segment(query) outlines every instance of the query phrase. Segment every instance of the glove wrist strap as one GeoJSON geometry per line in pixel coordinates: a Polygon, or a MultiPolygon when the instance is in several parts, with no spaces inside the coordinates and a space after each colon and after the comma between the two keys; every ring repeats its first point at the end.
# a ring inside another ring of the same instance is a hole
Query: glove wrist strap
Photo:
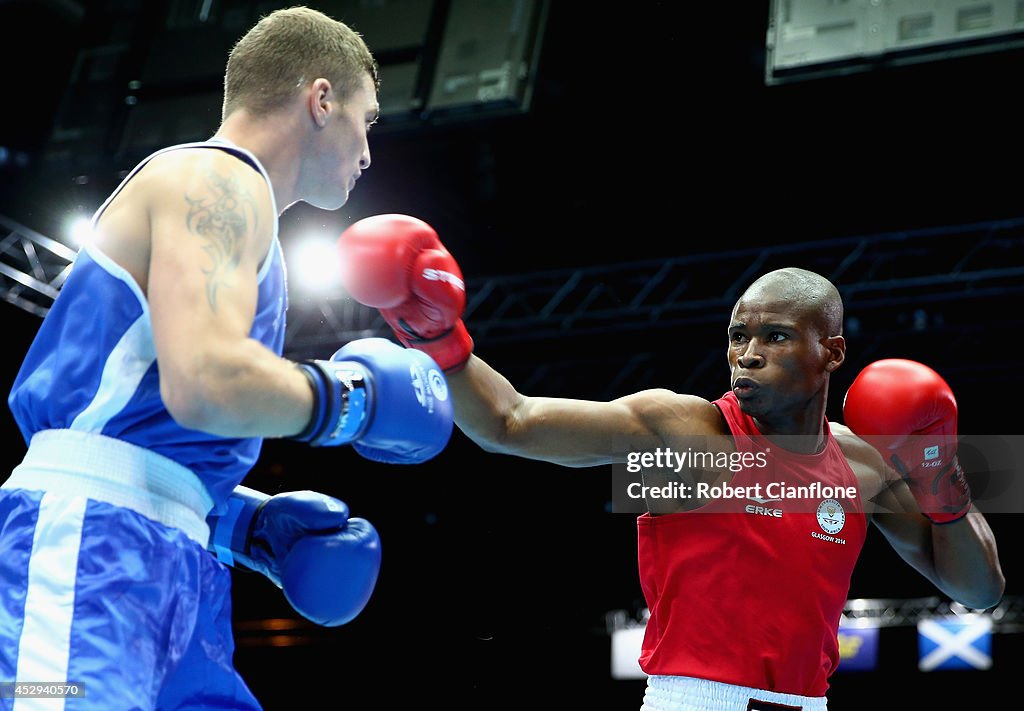
{"type": "Polygon", "coordinates": [[[369,373],[357,363],[342,361],[306,360],[297,364],[309,381],[313,394],[313,406],[309,422],[303,430],[291,438],[315,446],[334,446],[348,443],[358,438],[367,423],[368,405],[369,373]]]}
{"type": "Polygon", "coordinates": [[[392,328],[403,345],[422,351],[431,356],[446,373],[455,373],[463,369],[473,351],[474,343],[465,326],[464,322],[460,319],[450,328],[435,336],[427,338],[419,335],[402,319],[397,320],[398,329],[392,328]]]}
{"type": "Polygon", "coordinates": [[[253,531],[260,512],[270,496],[240,485],[233,492],[226,503],[226,511],[223,515],[207,517],[211,532],[208,548],[218,560],[233,567],[239,564],[254,570],[251,558],[250,545],[253,531]]]}
{"type": "Polygon", "coordinates": [[[938,487],[948,487],[947,495],[942,498],[948,501],[947,505],[940,506],[941,510],[924,512],[926,516],[935,524],[941,525],[955,522],[965,517],[971,508],[972,496],[964,473],[959,461],[958,457],[954,456],[950,468],[938,476],[933,485],[933,494],[937,494],[938,487]]]}

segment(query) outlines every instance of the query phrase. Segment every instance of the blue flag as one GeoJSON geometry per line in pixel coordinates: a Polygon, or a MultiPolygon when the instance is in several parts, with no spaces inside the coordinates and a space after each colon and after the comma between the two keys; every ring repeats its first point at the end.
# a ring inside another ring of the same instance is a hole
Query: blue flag
{"type": "Polygon", "coordinates": [[[858,627],[841,625],[838,631],[840,661],[838,667],[838,671],[857,671],[872,670],[876,667],[878,652],[879,627],[858,627]]]}
{"type": "Polygon", "coordinates": [[[918,622],[919,670],[926,671],[964,669],[977,669],[986,670],[992,667],[991,641],[992,619],[986,615],[973,614],[946,618],[922,620],[918,622]]]}

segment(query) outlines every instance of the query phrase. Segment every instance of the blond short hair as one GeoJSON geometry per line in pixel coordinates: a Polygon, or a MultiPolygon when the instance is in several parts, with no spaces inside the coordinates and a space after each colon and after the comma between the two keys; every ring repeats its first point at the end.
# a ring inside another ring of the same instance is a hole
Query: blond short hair
{"type": "Polygon", "coordinates": [[[235,45],[229,55],[224,81],[223,117],[242,107],[259,116],[284,106],[295,93],[315,79],[322,77],[328,79],[343,101],[362,84],[363,78],[368,72],[377,88],[379,84],[378,65],[361,36],[347,25],[311,8],[299,6],[276,10],[263,17],[235,45]]]}

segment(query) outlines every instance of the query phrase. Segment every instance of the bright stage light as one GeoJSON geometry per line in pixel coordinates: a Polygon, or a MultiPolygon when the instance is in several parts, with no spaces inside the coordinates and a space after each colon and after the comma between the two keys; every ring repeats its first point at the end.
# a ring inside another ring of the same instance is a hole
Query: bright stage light
{"type": "Polygon", "coordinates": [[[75,215],[69,219],[66,229],[67,236],[73,246],[82,247],[87,245],[92,242],[93,234],[92,224],[90,218],[82,215],[75,215]]]}
{"type": "Polygon", "coordinates": [[[340,277],[337,262],[337,254],[334,240],[321,235],[298,236],[286,257],[290,285],[307,292],[324,293],[341,288],[340,277]]]}

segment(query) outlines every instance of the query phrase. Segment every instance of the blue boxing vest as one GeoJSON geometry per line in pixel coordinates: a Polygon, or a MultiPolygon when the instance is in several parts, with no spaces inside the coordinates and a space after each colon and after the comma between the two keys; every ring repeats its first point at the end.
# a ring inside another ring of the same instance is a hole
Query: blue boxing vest
{"type": "MultiPolygon", "coordinates": [[[[206,488],[217,510],[258,460],[263,438],[225,438],[178,426],[165,407],[159,390],[159,373],[147,299],[130,274],[93,246],[81,248],[67,279],[31,345],[7,401],[26,442],[39,430],[70,429],[113,437],[159,453],[194,472],[206,488]]],[[[285,268],[275,222],[273,241],[259,269],[257,309],[250,336],[281,356],[283,349],[287,303],[285,268]]],[[[95,213],[94,225],[109,203],[151,158],[180,148],[206,148],[228,152],[258,171],[270,185],[269,176],[253,154],[219,138],[204,142],[181,144],[160,150],[141,161],[95,213]]]]}

